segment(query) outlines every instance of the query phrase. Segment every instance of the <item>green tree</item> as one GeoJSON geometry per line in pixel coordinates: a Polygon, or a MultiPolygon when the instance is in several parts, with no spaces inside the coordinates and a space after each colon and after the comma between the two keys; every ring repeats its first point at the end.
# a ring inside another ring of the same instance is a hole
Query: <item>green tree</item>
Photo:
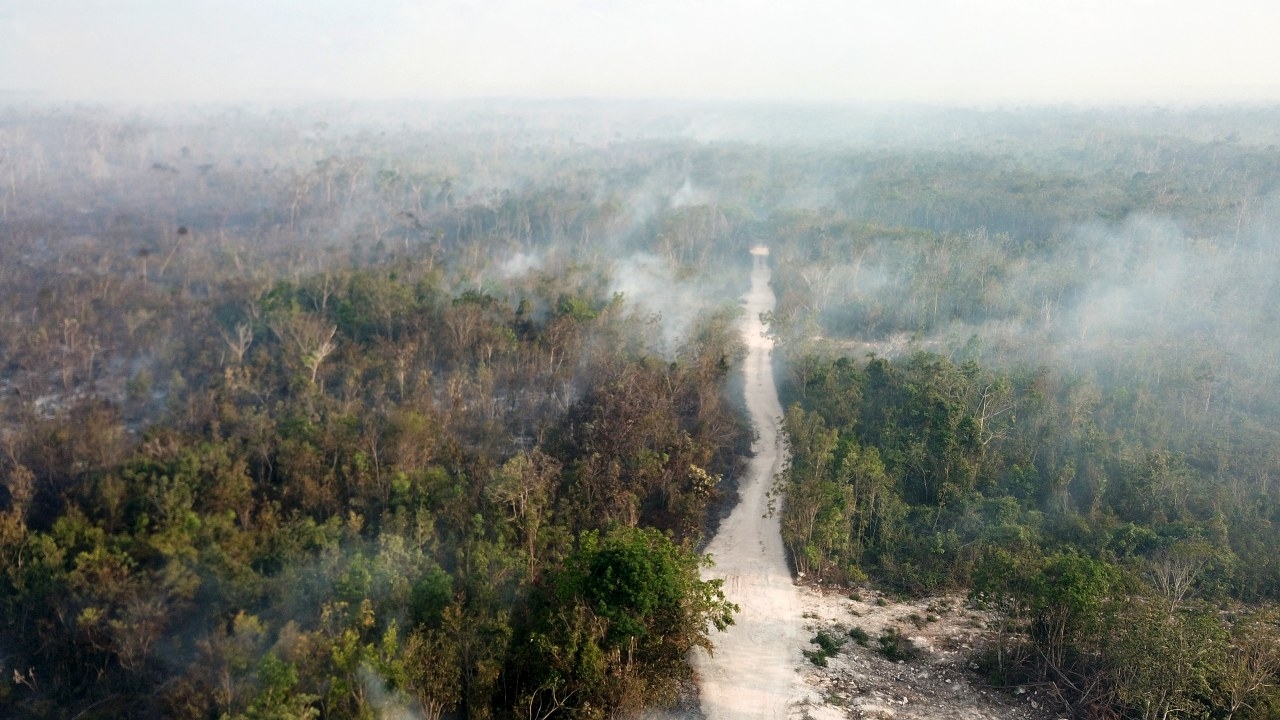
{"type": "Polygon", "coordinates": [[[726,629],[738,608],[725,598],[719,580],[702,580],[698,572],[707,560],[678,546],[656,529],[618,528],[602,536],[593,531],[581,535],[578,548],[566,559],[563,570],[552,574],[546,595],[537,604],[527,643],[517,643],[537,670],[529,680],[522,700],[531,708],[572,707],[580,717],[602,717],[605,712],[631,712],[650,704],[667,705],[674,701],[680,680],[689,677],[687,654],[696,647],[712,650],[710,631],[726,629]]]}
{"type": "Polygon", "coordinates": [[[259,664],[257,673],[259,685],[258,693],[244,713],[231,716],[223,715],[227,720],[308,720],[319,717],[320,713],[313,705],[318,697],[295,691],[300,679],[296,666],[279,658],[275,653],[268,653],[259,664]]]}
{"type": "Polygon", "coordinates": [[[539,449],[528,452],[522,452],[506,462],[495,475],[495,482],[486,488],[494,499],[506,507],[511,522],[515,524],[524,542],[528,558],[528,577],[533,578],[536,572],[538,552],[537,540],[539,531],[548,518],[551,493],[559,479],[560,463],[539,449]]]}

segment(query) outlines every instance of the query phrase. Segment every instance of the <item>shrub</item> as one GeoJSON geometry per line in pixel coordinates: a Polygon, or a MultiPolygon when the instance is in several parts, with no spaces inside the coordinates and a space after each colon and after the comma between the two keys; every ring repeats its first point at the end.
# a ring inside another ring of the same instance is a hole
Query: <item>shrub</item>
{"type": "Polygon", "coordinates": [[[864,647],[868,646],[870,637],[868,633],[858,625],[849,630],[848,635],[858,644],[864,647]]]}
{"type": "Polygon", "coordinates": [[[820,631],[811,639],[811,643],[818,646],[818,650],[810,651],[804,651],[804,655],[815,665],[819,667],[827,667],[827,659],[838,654],[842,642],[825,631],[820,631]]]}
{"type": "Polygon", "coordinates": [[[879,650],[886,658],[892,661],[908,661],[916,659],[919,655],[919,651],[910,640],[895,628],[889,628],[878,638],[879,650]]]}

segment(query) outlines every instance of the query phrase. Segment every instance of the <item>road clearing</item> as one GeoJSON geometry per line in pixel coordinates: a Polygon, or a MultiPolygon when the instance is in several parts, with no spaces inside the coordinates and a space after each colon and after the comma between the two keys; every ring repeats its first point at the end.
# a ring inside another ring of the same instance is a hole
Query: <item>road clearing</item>
{"type": "Polygon", "coordinates": [[[698,652],[693,659],[699,682],[702,708],[708,720],[787,719],[793,705],[806,699],[809,691],[797,672],[803,644],[800,601],[787,564],[777,516],[769,512],[768,492],[786,457],[779,426],[783,412],[777,393],[772,368],[772,340],[765,336],[761,314],[772,310],[776,299],[769,285],[768,248],[752,247],[751,290],[744,296],[745,314],[742,325],[748,352],[745,364],[745,399],[756,436],[751,459],[739,487],[740,499],[728,518],[724,520],[706,550],[716,565],[703,573],[705,578],[723,578],[725,595],[742,608],[731,628],[714,636],[715,655],[698,652]]]}

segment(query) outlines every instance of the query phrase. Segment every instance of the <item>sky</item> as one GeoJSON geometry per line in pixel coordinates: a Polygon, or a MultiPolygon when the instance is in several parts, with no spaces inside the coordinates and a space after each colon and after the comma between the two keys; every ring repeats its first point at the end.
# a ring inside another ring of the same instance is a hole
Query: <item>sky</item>
{"type": "Polygon", "coordinates": [[[0,0],[0,91],[60,100],[148,103],[290,100],[365,100],[497,97],[572,98],[588,97],[970,104],[1019,103],[1280,102],[1280,2],[1271,0],[561,0],[0,0]]]}

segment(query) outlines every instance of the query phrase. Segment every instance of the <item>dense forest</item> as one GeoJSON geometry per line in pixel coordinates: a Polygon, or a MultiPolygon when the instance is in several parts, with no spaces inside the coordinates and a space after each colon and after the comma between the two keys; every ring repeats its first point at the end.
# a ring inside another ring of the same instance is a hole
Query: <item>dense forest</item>
{"type": "Polygon", "coordinates": [[[729,228],[705,208],[678,209],[644,189],[670,157],[645,149],[520,147],[518,137],[329,129],[290,117],[210,117],[195,125],[53,110],[6,117],[3,294],[3,507],[0,552],[4,713],[46,717],[339,718],[418,712],[428,717],[602,717],[673,701],[690,674],[684,658],[735,612],[715,583],[701,580],[697,542],[750,436],[724,387],[741,349],[732,297],[745,280],[728,276],[725,292],[644,298],[644,288],[699,283],[711,249],[731,257],[729,228]]]}
{"type": "Polygon", "coordinates": [[[1280,116],[1266,109],[953,111],[578,104],[458,103],[415,107],[206,108],[151,115],[97,108],[15,106],[0,112],[0,546],[0,706],[13,716],[242,718],[419,716],[473,718],[615,717],[676,702],[690,677],[686,657],[734,617],[717,581],[702,581],[699,548],[726,503],[751,436],[733,386],[744,347],[736,325],[753,243],[769,244],[778,306],[772,317],[792,460],[776,483],[785,540],[798,572],[827,583],[871,582],[904,594],[960,589],[1002,618],[1003,640],[976,661],[996,684],[1041,683],[1076,717],[1269,717],[1280,711],[1280,614],[1278,411],[1280,116]]]}

